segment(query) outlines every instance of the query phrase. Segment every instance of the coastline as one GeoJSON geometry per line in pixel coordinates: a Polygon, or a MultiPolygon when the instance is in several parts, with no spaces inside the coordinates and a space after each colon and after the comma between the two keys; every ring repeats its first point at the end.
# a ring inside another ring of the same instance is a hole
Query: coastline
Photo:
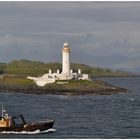
{"type": "Polygon", "coordinates": [[[47,95],[66,95],[70,96],[77,95],[109,95],[121,93],[123,92],[124,93],[128,92],[128,89],[120,87],[117,87],[110,84],[106,82],[98,80],[94,80],[96,81],[90,81],[92,82],[87,81],[73,82],[73,81],[68,84],[56,84],[58,83],[51,84],[47,84],[47,85],[43,87],[39,87],[34,85],[35,86],[27,86],[21,87],[18,85],[17,84],[13,86],[0,86],[0,92],[3,93],[19,93],[30,94],[47,95]]]}

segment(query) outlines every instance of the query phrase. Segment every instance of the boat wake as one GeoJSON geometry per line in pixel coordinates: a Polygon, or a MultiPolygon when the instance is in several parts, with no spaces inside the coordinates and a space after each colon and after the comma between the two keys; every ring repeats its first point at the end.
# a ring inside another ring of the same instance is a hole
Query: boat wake
{"type": "Polygon", "coordinates": [[[23,131],[19,132],[11,131],[6,131],[0,132],[2,134],[41,134],[45,133],[54,132],[57,130],[55,129],[47,129],[49,130],[42,131],[38,130],[31,132],[23,131]]]}

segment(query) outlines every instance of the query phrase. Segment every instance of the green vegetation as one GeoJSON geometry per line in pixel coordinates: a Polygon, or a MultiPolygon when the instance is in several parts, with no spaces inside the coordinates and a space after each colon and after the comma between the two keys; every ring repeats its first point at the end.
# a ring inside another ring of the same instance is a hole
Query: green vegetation
{"type": "Polygon", "coordinates": [[[0,63],[0,74],[3,74],[4,72],[5,67],[6,69],[6,64],[4,63],[0,63]]]}
{"type": "Polygon", "coordinates": [[[135,75],[131,73],[118,70],[112,70],[108,68],[107,68],[93,67],[91,73],[92,76],[128,76],[135,75]]]}
{"type": "Polygon", "coordinates": [[[22,60],[19,61],[15,60],[11,62],[7,64],[6,63],[6,68],[4,70],[4,74],[13,75],[17,75],[28,76],[26,75],[34,76],[38,76],[43,74],[47,72],[46,65],[44,63],[36,61],[22,60]]]}
{"type": "Polygon", "coordinates": [[[77,72],[78,69],[81,69],[82,73],[92,74],[92,70],[93,68],[87,65],[83,64],[79,64],[71,63],[71,70],[72,68],[74,72],[77,72]]]}
{"type": "Polygon", "coordinates": [[[24,76],[17,76],[12,75],[8,76],[1,76],[0,79],[0,92],[16,93],[20,93],[39,94],[44,94],[63,95],[77,95],[92,94],[96,94],[100,95],[111,94],[119,92],[125,92],[128,90],[122,88],[116,87],[102,81],[96,80],[92,81],[82,80],[67,80],[69,81],[64,80],[63,82],[69,82],[64,84],[63,84],[59,81],[54,82],[56,83],[48,84],[47,84],[43,87],[38,87],[34,82],[34,81],[28,79],[24,76]],[[59,85],[57,82],[60,82],[59,85]]]}
{"type": "MultiPolygon", "coordinates": [[[[20,60],[13,60],[12,62],[8,63],[0,63],[0,74],[7,75],[25,76],[40,76],[44,74],[44,73],[48,73],[48,70],[51,69],[52,69],[53,72],[56,72],[57,69],[60,69],[61,72],[61,63],[50,63],[46,64],[42,62],[38,61],[20,60]]],[[[71,70],[72,68],[74,72],[77,72],[78,69],[81,69],[82,73],[86,73],[91,75],[92,76],[128,76],[133,74],[121,71],[114,71],[110,69],[106,68],[93,67],[83,64],[78,64],[72,63],[71,66],[71,70]]]]}
{"type": "MultiPolygon", "coordinates": [[[[53,90],[54,89],[59,91],[64,90],[68,91],[69,90],[80,90],[80,91],[91,88],[93,89],[93,86],[95,88],[99,87],[95,84],[95,81],[93,82],[85,80],[86,81],[82,80],[76,80],[78,81],[72,80],[68,80],[68,83],[66,84],[57,84],[58,81],[57,81],[54,83],[50,84],[46,84],[43,88],[46,90],[50,89],[53,90]]],[[[62,81],[65,82],[67,81],[62,81]]]]}
{"type": "MultiPolygon", "coordinates": [[[[128,90],[126,89],[125,89],[113,86],[105,82],[97,80],[92,81],[82,80],[76,80],[78,81],[72,80],[68,80],[68,83],[66,84],[57,84],[58,81],[57,81],[54,83],[45,85],[43,88],[47,93],[57,94],[68,95],[78,95],[93,94],[95,95],[96,94],[100,95],[111,94],[114,92],[116,93],[122,91],[120,92],[125,92],[128,90]]],[[[65,81],[64,81],[62,82],[67,82],[65,81]]]]}
{"type": "MultiPolygon", "coordinates": [[[[112,92],[122,91],[126,91],[126,89],[115,87],[106,83],[102,81],[94,80],[95,81],[79,80],[58,80],[54,83],[50,84],[47,84],[43,87],[38,87],[33,80],[31,80],[27,79],[27,76],[40,76],[48,72],[49,68],[50,70],[51,68],[54,73],[59,68],[61,72],[61,64],[59,63],[50,63],[46,64],[42,62],[37,61],[21,60],[15,60],[11,62],[6,64],[7,63],[0,63],[0,92],[23,93],[28,93],[45,94],[74,95],[95,94],[112,94],[112,92]],[[64,82],[65,84],[62,83],[64,82]]],[[[126,76],[130,74],[124,72],[118,71],[113,71],[110,69],[101,68],[97,68],[82,64],[73,64],[72,62],[71,67],[75,73],[79,69],[81,69],[82,73],[87,73],[91,75],[92,76],[126,76]]]]}
{"type": "Polygon", "coordinates": [[[35,83],[31,80],[27,79],[26,77],[12,76],[4,76],[0,78],[0,88],[4,87],[13,88],[19,88],[26,89],[33,88],[37,87],[35,83]]]}

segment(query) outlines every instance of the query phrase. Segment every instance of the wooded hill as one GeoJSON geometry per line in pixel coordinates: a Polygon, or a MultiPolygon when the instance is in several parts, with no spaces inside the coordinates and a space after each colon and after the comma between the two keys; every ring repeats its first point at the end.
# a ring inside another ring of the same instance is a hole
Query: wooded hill
{"type": "MultiPolygon", "coordinates": [[[[5,75],[10,75],[27,76],[40,76],[48,72],[49,69],[52,69],[52,72],[56,72],[57,68],[58,69],[62,72],[61,63],[50,63],[46,64],[42,62],[38,61],[20,60],[14,60],[9,63],[0,63],[0,74],[5,75]]],[[[88,65],[83,64],[79,64],[71,63],[71,70],[72,68],[74,72],[77,72],[78,69],[81,69],[82,73],[86,73],[91,75],[92,76],[130,76],[134,74],[130,73],[117,70],[115,71],[108,68],[92,67],[88,65]]]]}

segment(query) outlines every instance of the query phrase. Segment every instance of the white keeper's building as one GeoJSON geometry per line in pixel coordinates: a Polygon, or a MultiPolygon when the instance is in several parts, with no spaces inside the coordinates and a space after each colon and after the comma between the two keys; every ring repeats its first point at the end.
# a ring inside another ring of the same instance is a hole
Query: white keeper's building
{"type": "MultiPolygon", "coordinates": [[[[45,74],[41,77],[29,77],[29,76],[26,78],[34,80],[38,86],[43,86],[49,83],[53,83],[57,80],[68,80],[72,79],[79,80],[90,80],[89,76],[87,75],[89,74],[82,74],[80,69],[78,69],[77,73],[74,73],[72,69],[70,69],[70,50],[69,45],[66,41],[63,46],[62,53],[62,71],[60,74],[60,70],[57,70],[56,73],[52,73],[52,71],[50,68],[49,72],[45,74]]],[[[57,82],[60,83],[66,83],[64,82],[57,82]]]]}

